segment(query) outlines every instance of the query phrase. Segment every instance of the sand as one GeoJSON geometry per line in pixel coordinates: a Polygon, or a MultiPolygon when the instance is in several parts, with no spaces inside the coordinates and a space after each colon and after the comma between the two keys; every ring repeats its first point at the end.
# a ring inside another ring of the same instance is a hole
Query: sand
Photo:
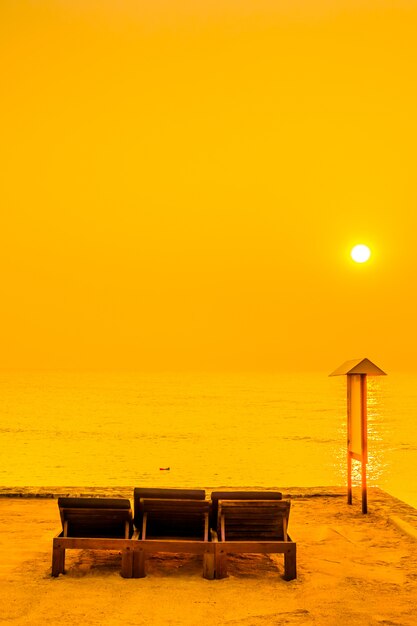
{"type": "MultiPolygon", "coordinates": [[[[369,515],[362,515],[360,500],[356,492],[353,505],[348,507],[342,489],[284,489],[292,498],[289,532],[298,544],[298,579],[290,582],[284,582],[282,556],[245,555],[229,559],[229,578],[211,581],[203,579],[201,557],[185,555],[159,555],[150,559],[146,579],[124,579],[119,576],[120,556],[116,553],[103,553],[88,551],[67,551],[67,573],[56,578],[50,577],[52,538],[60,528],[57,501],[49,497],[16,497],[17,493],[34,496],[34,490],[2,490],[0,499],[0,622],[15,625],[91,625],[196,625],[200,624],[254,626],[293,624],[329,626],[350,624],[367,625],[415,626],[417,622],[417,511],[378,489],[369,489],[369,515]]],[[[91,493],[87,490],[38,490],[38,495],[65,493],[91,493]]]]}

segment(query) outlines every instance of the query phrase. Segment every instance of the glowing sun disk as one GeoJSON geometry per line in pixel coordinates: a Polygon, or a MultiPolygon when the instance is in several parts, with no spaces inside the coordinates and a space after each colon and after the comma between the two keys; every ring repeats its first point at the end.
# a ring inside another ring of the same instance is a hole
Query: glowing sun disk
{"type": "Polygon", "coordinates": [[[354,261],[358,263],[363,263],[369,260],[371,253],[369,247],[363,244],[359,244],[355,246],[354,246],[352,250],[351,251],[351,256],[354,261]]]}

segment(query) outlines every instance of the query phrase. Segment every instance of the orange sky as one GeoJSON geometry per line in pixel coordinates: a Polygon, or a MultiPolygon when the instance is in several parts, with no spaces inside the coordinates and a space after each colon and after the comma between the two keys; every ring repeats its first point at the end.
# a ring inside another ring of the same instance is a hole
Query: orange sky
{"type": "Polygon", "coordinates": [[[1,86],[0,243],[1,274],[0,363],[1,369],[64,368],[311,370],[331,371],[346,359],[368,356],[387,371],[415,368],[417,305],[417,188],[416,184],[417,106],[417,0],[25,0],[0,1],[1,86]],[[349,259],[350,248],[361,241],[373,249],[372,261],[361,267],[349,259]]]}

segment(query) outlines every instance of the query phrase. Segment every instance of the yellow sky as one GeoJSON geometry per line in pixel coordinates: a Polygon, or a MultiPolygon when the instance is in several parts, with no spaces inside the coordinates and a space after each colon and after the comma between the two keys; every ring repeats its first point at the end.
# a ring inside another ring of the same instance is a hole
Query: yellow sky
{"type": "Polygon", "coordinates": [[[2,0],[0,4],[1,87],[0,226],[1,295],[0,324],[0,368],[256,369],[332,370],[344,360],[366,356],[388,370],[414,368],[417,340],[416,326],[417,216],[416,156],[417,134],[417,0],[2,0]],[[373,250],[372,261],[362,267],[349,260],[351,246],[367,242],[373,250]]]}

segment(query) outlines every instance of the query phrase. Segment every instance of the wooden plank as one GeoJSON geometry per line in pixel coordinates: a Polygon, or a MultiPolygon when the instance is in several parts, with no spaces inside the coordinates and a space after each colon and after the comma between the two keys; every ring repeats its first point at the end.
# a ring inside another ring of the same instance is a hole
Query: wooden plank
{"type": "Polygon", "coordinates": [[[203,577],[212,581],[215,577],[215,560],[214,551],[213,549],[208,552],[205,552],[203,556],[203,577]]]}
{"type": "Polygon", "coordinates": [[[362,424],[361,434],[362,444],[362,456],[363,470],[368,461],[368,452],[367,429],[367,374],[361,374],[361,402],[362,424]]]}
{"type": "Polygon", "coordinates": [[[263,516],[266,519],[273,517],[288,517],[290,510],[290,501],[265,501],[261,502],[257,501],[219,501],[219,512],[224,513],[233,517],[244,516],[249,519],[263,516]]]}
{"type": "Polygon", "coordinates": [[[234,518],[227,514],[222,514],[222,518],[226,520],[228,530],[229,529],[240,529],[244,528],[249,531],[253,531],[265,529],[265,531],[276,531],[282,529],[286,520],[283,518],[279,518],[271,520],[261,518],[257,519],[244,518],[243,521],[241,516],[234,518]]]}
{"type": "Polygon", "coordinates": [[[281,553],[290,552],[292,548],[291,547],[294,543],[290,541],[235,541],[227,540],[218,544],[220,547],[221,545],[223,551],[227,553],[281,553]]]}
{"type": "Polygon", "coordinates": [[[209,523],[209,515],[208,510],[204,517],[204,541],[208,541],[209,523]]]}
{"type": "Polygon", "coordinates": [[[297,578],[296,559],[296,545],[293,541],[289,545],[291,549],[284,553],[284,579],[289,581],[297,578]]]}
{"type": "Polygon", "coordinates": [[[59,537],[54,540],[57,546],[67,549],[85,549],[108,550],[122,550],[128,547],[131,547],[132,543],[136,543],[136,541],[129,539],[80,537],[59,537]]]}
{"type": "Polygon", "coordinates": [[[132,578],[142,578],[146,576],[146,555],[143,549],[139,548],[134,550],[133,557],[132,578]]]}
{"type": "Polygon", "coordinates": [[[362,373],[361,377],[362,415],[362,450],[361,471],[362,503],[362,513],[367,514],[367,481],[366,468],[368,457],[367,428],[367,375],[362,373]]]}
{"type": "Polygon", "coordinates": [[[65,550],[58,544],[54,540],[53,544],[52,557],[52,576],[57,577],[60,573],[64,573],[65,561],[65,550]]]}
{"type": "Polygon", "coordinates": [[[144,540],[140,539],[135,546],[134,549],[139,551],[143,551],[148,554],[161,552],[200,554],[209,553],[213,551],[212,544],[208,541],[197,541],[161,539],[146,539],[144,540]]]}
{"type": "Polygon", "coordinates": [[[121,571],[120,573],[122,577],[127,578],[132,578],[133,574],[133,555],[134,553],[132,548],[128,547],[122,551],[122,558],[121,571]]]}
{"type": "Polygon", "coordinates": [[[146,538],[147,520],[147,513],[145,513],[143,514],[142,523],[142,540],[145,540],[146,538]]]}
{"type": "Polygon", "coordinates": [[[352,420],[351,397],[351,380],[350,376],[347,376],[347,502],[350,506],[352,503],[352,454],[351,450],[352,430],[351,422],[352,420]]]}
{"type": "Polygon", "coordinates": [[[215,579],[221,579],[227,577],[227,554],[224,549],[224,545],[220,542],[215,545],[215,579]]]}
{"type": "Polygon", "coordinates": [[[224,542],[226,538],[225,533],[225,516],[220,514],[220,531],[221,541],[224,542]]]}
{"type": "Polygon", "coordinates": [[[84,508],[66,508],[62,507],[60,510],[66,518],[68,515],[84,517],[87,519],[89,519],[95,516],[100,517],[106,517],[125,520],[132,517],[132,509],[113,509],[105,508],[101,509],[96,507],[92,508],[82,507],[84,508]]]}
{"type": "Polygon", "coordinates": [[[171,513],[180,517],[185,517],[189,514],[196,513],[201,513],[208,512],[210,508],[210,504],[208,501],[194,500],[166,499],[168,500],[154,499],[142,499],[142,512],[148,512],[152,511],[161,512],[169,511],[171,513]]]}

